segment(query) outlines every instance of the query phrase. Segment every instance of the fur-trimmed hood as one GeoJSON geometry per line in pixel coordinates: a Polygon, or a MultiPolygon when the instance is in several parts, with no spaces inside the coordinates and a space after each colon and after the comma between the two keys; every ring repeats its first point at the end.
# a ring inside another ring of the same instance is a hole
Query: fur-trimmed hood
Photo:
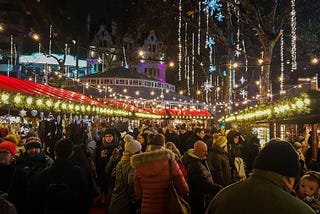
{"type": "Polygon", "coordinates": [[[171,150],[165,149],[160,149],[152,151],[137,154],[132,156],[130,160],[131,166],[134,168],[138,167],[140,165],[148,162],[152,162],[154,161],[168,159],[173,160],[175,159],[175,155],[171,150]]]}

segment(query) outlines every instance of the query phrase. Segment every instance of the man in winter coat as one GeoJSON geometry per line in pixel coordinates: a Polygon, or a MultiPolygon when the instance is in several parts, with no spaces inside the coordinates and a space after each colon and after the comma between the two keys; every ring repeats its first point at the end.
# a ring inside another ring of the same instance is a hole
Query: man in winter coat
{"type": "Polygon", "coordinates": [[[53,165],[32,178],[30,186],[30,204],[37,204],[37,206],[33,211],[33,213],[72,213],[85,214],[87,210],[86,208],[88,196],[88,181],[80,167],[73,164],[71,158],[74,155],[73,144],[70,139],[62,139],[55,144],[55,154],[56,158],[53,165]]]}
{"type": "Polygon", "coordinates": [[[188,182],[190,190],[189,199],[192,213],[195,214],[199,213],[200,214],[204,213],[206,206],[206,200],[210,195],[211,199],[222,187],[214,182],[206,160],[207,152],[207,145],[202,141],[198,140],[194,145],[194,149],[191,149],[187,151],[182,159],[182,161],[187,170],[188,178],[188,182]]]}
{"type": "Polygon", "coordinates": [[[212,213],[217,214],[249,213],[252,214],[284,214],[282,213],[298,214],[305,213],[303,214],[315,213],[309,206],[290,193],[294,187],[295,178],[299,172],[300,166],[297,152],[295,150],[290,143],[279,140],[271,140],[262,150],[258,156],[254,164],[254,169],[249,178],[243,181],[232,184],[220,191],[211,202],[206,212],[208,214],[212,213]]]}
{"type": "Polygon", "coordinates": [[[42,172],[44,169],[53,165],[53,161],[48,155],[47,156],[43,150],[42,145],[40,138],[36,137],[30,137],[26,139],[25,149],[27,150],[17,159],[17,166],[21,168],[25,171],[26,171],[29,177],[29,178],[42,172]]]}

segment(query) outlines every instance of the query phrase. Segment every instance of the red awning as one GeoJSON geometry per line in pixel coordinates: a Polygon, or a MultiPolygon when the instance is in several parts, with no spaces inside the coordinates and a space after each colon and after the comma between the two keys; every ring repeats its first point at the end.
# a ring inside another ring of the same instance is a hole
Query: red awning
{"type": "Polygon", "coordinates": [[[2,90],[4,91],[24,94],[44,96],[58,99],[62,99],[68,101],[79,102],[85,104],[99,105],[100,106],[104,105],[104,104],[97,101],[80,93],[75,92],[66,90],[45,85],[36,83],[29,81],[23,80],[2,75],[0,75],[0,91],[2,90]]]}

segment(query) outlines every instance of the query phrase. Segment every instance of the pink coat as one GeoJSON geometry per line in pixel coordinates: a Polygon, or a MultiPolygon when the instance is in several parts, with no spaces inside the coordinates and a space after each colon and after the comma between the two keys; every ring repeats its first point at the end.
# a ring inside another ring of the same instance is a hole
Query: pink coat
{"type": "Polygon", "coordinates": [[[169,164],[168,160],[171,160],[172,174],[174,180],[174,184],[178,193],[183,197],[187,198],[189,189],[187,184],[179,167],[179,166],[175,160],[175,154],[169,150],[165,149],[162,149],[138,154],[131,157],[131,164],[134,169],[135,167],[135,185],[134,183],[135,194],[137,198],[142,200],[141,214],[151,213],[154,214],[163,214],[168,213],[168,206],[169,168],[169,164]]]}

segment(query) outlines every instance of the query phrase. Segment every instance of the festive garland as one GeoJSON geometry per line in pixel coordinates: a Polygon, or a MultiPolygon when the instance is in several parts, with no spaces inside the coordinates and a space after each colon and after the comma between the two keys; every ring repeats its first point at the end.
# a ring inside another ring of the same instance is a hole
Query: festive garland
{"type": "Polygon", "coordinates": [[[311,112],[316,110],[314,106],[319,98],[319,92],[309,92],[311,93],[303,93],[296,97],[292,98],[288,98],[272,103],[258,105],[241,110],[225,116],[219,119],[219,122],[228,122],[226,123],[234,122],[255,121],[259,121],[275,119],[287,119],[291,117],[298,116],[306,115],[311,113],[311,112]],[[317,97],[313,95],[317,93],[317,97]]]}
{"type": "Polygon", "coordinates": [[[132,112],[126,111],[122,109],[113,109],[102,106],[98,106],[87,104],[77,103],[79,102],[66,101],[58,99],[51,98],[43,96],[28,95],[17,93],[13,93],[4,91],[0,91],[0,107],[8,107],[12,109],[24,109],[31,110],[36,109],[40,111],[51,111],[64,113],[81,114],[98,114],[108,116],[119,116],[128,117],[133,116],[132,112]]]}

